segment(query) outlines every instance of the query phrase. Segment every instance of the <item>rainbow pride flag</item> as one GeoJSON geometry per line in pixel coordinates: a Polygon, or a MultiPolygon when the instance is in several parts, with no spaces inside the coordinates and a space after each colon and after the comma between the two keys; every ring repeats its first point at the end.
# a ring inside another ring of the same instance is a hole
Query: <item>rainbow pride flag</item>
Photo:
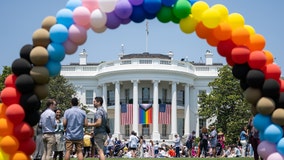
{"type": "Polygon", "coordinates": [[[152,124],[152,104],[140,104],[139,107],[139,124],[152,124]]]}

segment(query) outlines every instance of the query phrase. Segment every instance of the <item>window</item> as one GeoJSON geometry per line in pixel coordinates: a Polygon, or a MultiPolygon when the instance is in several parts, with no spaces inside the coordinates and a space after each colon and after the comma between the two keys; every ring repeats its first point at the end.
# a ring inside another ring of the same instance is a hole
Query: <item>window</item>
{"type": "Polygon", "coordinates": [[[115,101],[115,92],[112,90],[108,90],[107,93],[107,104],[110,105],[114,105],[115,101]]]}
{"type": "Polygon", "coordinates": [[[150,134],[149,124],[143,124],[142,127],[142,135],[149,136],[150,135],[149,132],[150,134]]]}
{"type": "Polygon", "coordinates": [[[166,137],[167,135],[167,124],[162,124],[162,131],[161,135],[162,137],[166,137]]]}
{"type": "Polygon", "coordinates": [[[178,90],[177,93],[177,104],[183,106],[184,104],[184,90],[178,90]]]}
{"type": "Polygon", "coordinates": [[[167,101],[167,89],[163,88],[162,91],[162,103],[166,103],[167,101]]]}
{"type": "Polygon", "coordinates": [[[142,88],[142,103],[149,103],[150,99],[150,88],[142,88]]]}
{"type": "Polygon", "coordinates": [[[86,104],[93,104],[93,90],[86,90],[86,104]]]}
{"type": "Polygon", "coordinates": [[[129,137],[130,135],[130,126],[129,125],[125,125],[125,137],[129,137]]]}
{"type": "Polygon", "coordinates": [[[130,93],[129,89],[125,89],[125,102],[126,104],[129,103],[130,97],[130,93]]]}

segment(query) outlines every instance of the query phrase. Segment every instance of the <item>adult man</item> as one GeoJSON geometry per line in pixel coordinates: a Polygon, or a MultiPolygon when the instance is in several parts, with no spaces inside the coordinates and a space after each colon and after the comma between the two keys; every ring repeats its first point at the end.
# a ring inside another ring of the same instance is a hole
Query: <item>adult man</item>
{"type": "Polygon", "coordinates": [[[66,110],[63,117],[63,125],[65,128],[65,137],[66,141],[65,146],[66,147],[65,160],[69,160],[70,158],[70,153],[72,152],[73,146],[74,144],[77,154],[77,156],[78,160],[82,160],[84,159],[82,150],[83,146],[84,126],[88,126],[88,121],[87,119],[86,112],[78,107],[79,102],[77,98],[72,98],[71,102],[72,106],[72,107],[66,110]]]}
{"type": "Polygon", "coordinates": [[[43,144],[44,152],[43,150],[42,160],[49,160],[52,158],[51,155],[53,147],[55,143],[55,131],[56,123],[55,114],[54,110],[56,109],[56,104],[55,100],[51,99],[48,99],[46,103],[46,110],[41,114],[39,123],[39,127],[43,128],[42,129],[43,137],[42,135],[43,144]]]}
{"type": "Polygon", "coordinates": [[[180,157],[180,138],[178,134],[175,134],[174,146],[175,148],[176,156],[174,157],[180,157]]]}
{"type": "Polygon", "coordinates": [[[94,102],[94,107],[97,109],[95,114],[94,117],[94,123],[89,123],[88,126],[94,127],[94,138],[95,144],[94,144],[97,151],[98,151],[99,157],[100,160],[105,160],[105,157],[103,149],[104,148],[104,144],[107,138],[107,134],[106,130],[107,120],[108,116],[107,113],[102,106],[103,102],[103,101],[102,97],[95,97],[94,102]]]}

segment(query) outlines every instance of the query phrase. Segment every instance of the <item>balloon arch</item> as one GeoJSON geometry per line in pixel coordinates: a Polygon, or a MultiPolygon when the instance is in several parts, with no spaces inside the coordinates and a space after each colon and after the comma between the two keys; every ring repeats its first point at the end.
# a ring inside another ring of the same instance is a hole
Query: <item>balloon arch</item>
{"type": "Polygon", "coordinates": [[[153,19],[156,17],[160,22],[165,23],[172,22],[178,24],[182,32],[189,34],[195,32],[198,37],[207,41],[208,44],[217,48],[218,53],[225,58],[228,64],[233,67],[233,75],[239,80],[245,96],[248,102],[252,104],[251,112],[255,115],[253,122],[255,128],[259,130],[261,142],[258,147],[258,152],[260,156],[267,160],[284,159],[284,140],[283,136],[284,114],[284,82],[281,78],[281,72],[280,67],[273,63],[273,56],[268,50],[264,50],[265,44],[265,38],[260,34],[256,33],[252,26],[245,24],[245,20],[241,14],[237,13],[229,13],[227,8],[221,4],[217,4],[210,7],[206,2],[193,0],[69,0],[64,8],[58,11],[55,17],[51,16],[46,17],[42,22],[41,28],[36,30],[32,36],[33,44],[28,44],[23,46],[20,51],[20,58],[16,59],[12,64],[12,74],[7,77],[5,81],[5,87],[1,93],[0,116],[0,159],[25,160],[30,159],[30,155],[34,152],[36,145],[33,139],[34,132],[32,127],[38,123],[40,115],[39,116],[40,101],[46,97],[48,93],[47,86],[50,77],[60,74],[61,66],[60,62],[63,60],[66,54],[70,55],[76,52],[78,46],[84,44],[87,38],[87,30],[91,28],[94,32],[101,33],[108,29],[115,29],[121,25],[127,24],[132,21],[136,23],[142,22],[146,19],[153,19]]]}

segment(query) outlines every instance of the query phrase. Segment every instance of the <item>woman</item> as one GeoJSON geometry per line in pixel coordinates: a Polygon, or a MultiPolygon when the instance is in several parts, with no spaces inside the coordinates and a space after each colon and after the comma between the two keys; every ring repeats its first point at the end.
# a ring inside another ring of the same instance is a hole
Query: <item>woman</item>
{"type": "Polygon", "coordinates": [[[56,143],[54,147],[54,152],[53,159],[56,160],[57,158],[57,156],[59,156],[59,160],[63,160],[63,154],[65,142],[64,141],[64,129],[62,119],[62,114],[60,109],[56,109],[55,111],[56,115],[56,126],[55,133],[56,143]]]}
{"type": "Polygon", "coordinates": [[[143,136],[140,136],[139,143],[139,158],[144,158],[144,150],[143,146],[144,142],[143,136]]]}
{"type": "Polygon", "coordinates": [[[242,147],[242,152],[241,153],[242,157],[245,157],[246,155],[247,139],[248,139],[248,131],[246,126],[245,125],[242,129],[242,131],[241,131],[239,139],[240,139],[240,143],[242,147]]]}
{"type": "Polygon", "coordinates": [[[203,127],[201,130],[200,136],[200,140],[199,149],[200,150],[198,154],[198,156],[199,158],[202,153],[203,153],[205,158],[207,156],[208,146],[208,131],[206,127],[203,127]]]}
{"type": "Polygon", "coordinates": [[[131,151],[132,155],[132,157],[136,157],[136,152],[138,144],[139,139],[138,138],[136,135],[136,132],[134,131],[132,131],[130,136],[129,139],[129,147],[131,151]]]}

